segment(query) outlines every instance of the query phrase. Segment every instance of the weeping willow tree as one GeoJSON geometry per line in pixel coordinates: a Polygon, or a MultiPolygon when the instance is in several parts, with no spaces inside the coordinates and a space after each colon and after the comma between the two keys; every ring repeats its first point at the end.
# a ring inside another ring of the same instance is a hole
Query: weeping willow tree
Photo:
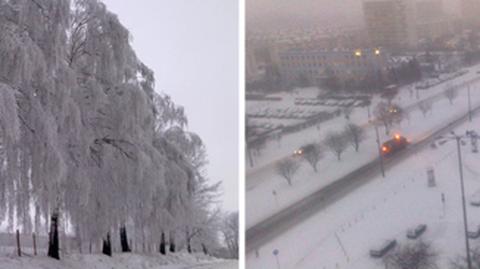
{"type": "Polygon", "coordinates": [[[114,14],[110,13],[102,3],[96,0],[0,0],[0,121],[0,217],[7,220],[9,229],[18,226],[26,233],[34,232],[41,233],[43,227],[49,234],[49,256],[59,259],[59,231],[74,233],[81,252],[85,245],[102,246],[104,254],[112,255],[112,244],[119,242],[123,251],[131,251],[128,234],[143,245],[165,244],[167,234],[171,251],[176,251],[178,238],[183,238],[190,251],[192,238],[203,239],[202,244],[215,240],[216,236],[210,225],[215,215],[212,210],[213,196],[219,184],[209,185],[203,170],[206,163],[205,149],[198,136],[187,131],[187,120],[182,108],[176,105],[168,96],[155,93],[154,73],[137,58],[130,44],[130,34],[114,14]],[[186,235],[178,235],[180,231],[186,231],[186,235]]]}

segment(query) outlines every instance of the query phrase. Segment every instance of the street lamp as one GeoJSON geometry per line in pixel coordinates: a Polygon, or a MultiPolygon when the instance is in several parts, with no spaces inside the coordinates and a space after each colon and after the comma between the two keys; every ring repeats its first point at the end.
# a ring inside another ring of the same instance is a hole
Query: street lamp
{"type": "Polygon", "coordinates": [[[378,149],[380,165],[382,176],[384,179],[385,177],[385,173],[383,157],[382,150],[380,143],[379,133],[377,124],[373,124],[375,125],[376,139],[378,149]]]}
{"type": "Polygon", "coordinates": [[[358,49],[359,50],[355,50],[354,55],[357,57],[361,57],[362,55],[362,51],[358,49]]]}
{"type": "Polygon", "coordinates": [[[459,173],[461,186],[462,208],[463,213],[464,231],[466,251],[468,269],[472,269],[472,265],[470,253],[470,247],[468,237],[468,226],[466,206],[465,195],[464,181],[463,174],[463,165],[462,161],[461,150],[462,138],[475,135],[474,132],[467,131],[465,135],[456,135],[452,130],[452,136],[446,138],[453,140],[454,139],[456,140],[457,148],[458,159],[459,173]]]}
{"type": "Polygon", "coordinates": [[[472,120],[472,116],[471,101],[470,86],[469,84],[467,89],[468,93],[468,108],[469,122],[473,121],[472,120]]]}

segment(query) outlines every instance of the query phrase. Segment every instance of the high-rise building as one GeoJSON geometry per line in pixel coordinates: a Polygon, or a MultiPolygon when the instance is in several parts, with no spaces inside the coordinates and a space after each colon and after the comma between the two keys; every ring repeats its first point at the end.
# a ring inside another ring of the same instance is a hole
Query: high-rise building
{"type": "Polygon", "coordinates": [[[409,0],[364,0],[363,5],[364,18],[372,46],[378,47],[397,48],[403,48],[415,45],[417,39],[415,33],[414,24],[415,18],[413,1],[409,0]]]}
{"type": "Polygon", "coordinates": [[[444,12],[442,0],[417,0],[415,6],[415,25],[416,35],[418,39],[426,39],[433,40],[444,35],[448,32],[450,28],[450,24],[447,17],[444,12]]]}
{"type": "Polygon", "coordinates": [[[480,26],[480,0],[461,0],[461,11],[464,22],[467,26],[480,26]]]}

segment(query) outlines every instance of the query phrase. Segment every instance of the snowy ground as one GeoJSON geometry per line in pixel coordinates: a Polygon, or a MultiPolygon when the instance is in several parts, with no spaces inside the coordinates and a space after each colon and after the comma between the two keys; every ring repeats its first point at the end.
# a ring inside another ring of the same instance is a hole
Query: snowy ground
{"type": "MultiPolygon", "coordinates": [[[[362,143],[360,153],[355,153],[351,147],[345,152],[342,161],[338,162],[332,154],[326,152],[318,167],[319,173],[314,173],[311,167],[303,161],[300,171],[295,175],[293,187],[289,186],[284,179],[277,175],[274,171],[275,156],[288,156],[295,149],[307,143],[320,141],[327,131],[342,130],[348,120],[341,118],[323,123],[319,131],[315,128],[310,128],[298,133],[283,137],[281,141],[270,142],[262,156],[265,165],[250,170],[247,174],[246,212],[246,226],[251,227],[270,216],[278,212],[353,170],[373,160],[377,154],[374,130],[371,126],[366,129],[367,139],[362,143]],[[266,163],[268,158],[270,158],[270,164],[266,163]]],[[[403,91],[397,98],[396,102],[400,103],[404,106],[412,106],[420,100],[441,94],[436,99],[431,113],[425,117],[418,109],[413,109],[409,114],[409,118],[394,130],[403,134],[413,141],[420,139],[454,119],[467,112],[467,92],[465,86],[459,91],[459,95],[454,101],[454,106],[450,105],[447,99],[443,97],[442,93],[445,89],[445,85],[440,85],[429,90],[420,91],[421,98],[417,100],[415,95],[411,96],[408,90],[403,91]]],[[[369,121],[365,109],[356,109],[350,120],[358,124],[364,124],[369,121]]],[[[452,81],[452,85],[459,85],[477,78],[476,70],[478,66],[470,69],[470,73],[452,81]]],[[[480,82],[476,81],[471,87],[472,106],[480,106],[480,92],[474,88],[480,86],[480,82]]],[[[381,128],[380,132],[382,141],[388,140],[381,128]]]]}
{"type": "MultiPolygon", "coordinates": [[[[248,176],[253,175],[260,170],[280,158],[292,153],[296,149],[302,146],[305,143],[298,137],[304,137],[308,139],[318,139],[319,133],[321,135],[324,131],[338,128],[339,123],[344,123],[342,118],[335,118],[320,125],[320,131],[315,127],[308,128],[296,133],[288,134],[281,138],[281,143],[274,140],[268,141],[260,156],[254,156],[254,167],[246,166],[248,176]]],[[[428,89],[418,91],[418,100],[415,90],[409,90],[414,85],[408,85],[403,87],[399,90],[399,94],[395,97],[394,102],[404,107],[412,106],[420,101],[442,93],[445,89],[446,85],[456,85],[480,77],[476,72],[480,68],[480,64],[466,69],[469,73],[438,85],[428,89]]],[[[247,102],[246,107],[247,112],[254,111],[268,107],[272,109],[292,107],[294,98],[300,96],[297,94],[276,94],[275,96],[283,98],[282,102],[267,101],[265,102],[247,102]]],[[[358,124],[364,124],[368,123],[368,112],[366,108],[355,108],[350,119],[358,124]]],[[[310,88],[301,91],[301,97],[312,97],[317,90],[310,88]]],[[[376,104],[382,100],[377,97],[372,100],[371,111],[376,104]]],[[[323,110],[332,111],[336,109],[335,107],[321,107],[323,110]]],[[[280,124],[278,119],[271,119],[272,124],[280,124]]],[[[269,119],[263,119],[264,123],[269,119]]],[[[248,165],[248,160],[245,161],[248,165]]]]}
{"type": "Polygon", "coordinates": [[[116,254],[112,257],[108,257],[104,255],[81,255],[79,254],[66,256],[59,261],[46,257],[0,257],[0,268],[11,269],[104,269],[185,269],[189,268],[210,269],[234,269],[238,268],[238,261],[234,260],[225,260],[215,259],[201,255],[195,256],[180,253],[179,254],[163,256],[155,254],[148,255],[130,254],[116,254]]]}
{"type": "MultiPolygon", "coordinates": [[[[465,252],[458,166],[455,141],[451,141],[435,149],[429,148],[417,153],[414,157],[404,161],[387,172],[387,178],[376,178],[341,200],[296,226],[277,238],[263,246],[255,253],[247,253],[247,269],[276,268],[276,261],[272,251],[276,248],[279,252],[278,258],[282,269],[296,268],[309,269],[334,269],[343,268],[366,269],[385,268],[381,261],[368,257],[369,250],[387,239],[396,239],[400,246],[410,241],[405,235],[408,228],[423,223],[429,225],[422,239],[431,243],[440,256],[439,268],[448,268],[451,260],[465,252]],[[426,171],[427,167],[434,167],[436,176],[437,186],[432,188],[427,186],[427,178],[426,171]],[[445,207],[441,201],[442,192],[446,198],[445,207]]],[[[462,148],[464,164],[465,188],[468,200],[472,199],[472,195],[480,189],[480,153],[471,153],[470,142],[462,148]]],[[[469,227],[473,228],[480,224],[480,208],[467,205],[469,227]]],[[[473,123],[469,123],[457,129],[456,133],[464,133],[466,129],[480,130],[480,116],[476,116],[473,123]]],[[[480,246],[480,239],[469,241],[473,247],[480,246]]],[[[443,110],[449,110],[447,105],[443,110]]]]}

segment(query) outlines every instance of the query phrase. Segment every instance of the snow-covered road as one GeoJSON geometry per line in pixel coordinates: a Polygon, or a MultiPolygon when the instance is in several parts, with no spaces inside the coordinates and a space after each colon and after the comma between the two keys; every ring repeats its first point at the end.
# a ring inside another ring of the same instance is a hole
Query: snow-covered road
{"type": "MultiPolygon", "coordinates": [[[[366,132],[367,138],[361,146],[360,153],[356,153],[350,148],[345,152],[344,160],[340,162],[336,161],[327,151],[324,158],[319,162],[319,173],[313,173],[305,163],[295,177],[293,186],[288,186],[284,179],[277,175],[273,168],[258,171],[255,175],[247,176],[247,182],[252,176],[254,180],[261,180],[262,182],[246,192],[246,226],[250,228],[271,216],[296,203],[305,197],[326,186],[335,180],[344,176],[355,169],[373,160],[377,154],[373,128],[367,128],[366,132]]],[[[437,97],[431,113],[425,117],[421,112],[415,109],[409,113],[409,118],[402,123],[395,131],[399,131],[404,134],[410,139],[419,140],[431,133],[436,129],[467,111],[467,87],[463,87],[452,107],[445,98],[437,97]]],[[[337,119],[338,123],[333,121],[322,128],[323,132],[340,129],[346,124],[344,119],[337,119]]],[[[303,144],[318,140],[320,134],[317,130],[316,139],[312,140],[314,136],[303,136],[300,132],[295,138],[295,144],[303,144]]],[[[471,84],[472,105],[477,106],[480,102],[480,92],[474,89],[480,85],[477,81],[471,84]]],[[[468,75],[455,82],[461,85],[479,77],[473,70],[468,75]]],[[[437,95],[445,89],[440,88],[433,91],[430,97],[437,95]]],[[[352,118],[350,122],[364,122],[359,119],[352,118]]],[[[380,134],[382,142],[390,138],[380,134]]]]}
{"type": "MultiPolygon", "coordinates": [[[[452,260],[465,253],[463,230],[463,224],[457,154],[455,140],[433,148],[426,148],[400,163],[388,171],[385,179],[378,176],[333,205],[317,213],[260,248],[255,252],[247,254],[247,267],[252,269],[275,268],[276,260],[272,252],[275,248],[279,253],[278,258],[282,269],[300,268],[305,269],[376,269],[385,268],[381,260],[371,258],[368,254],[370,249],[388,239],[396,239],[401,246],[412,241],[405,237],[406,230],[421,223],[427,224],[428,228],[422,239],[430,243],[439,255],[438,262],[439,268],[448,268],[452,260]],[[430,166],[435,170],[436,187],[428,187],[426,171],[430,166]],[[441,199],[443,193],[446,198],[444,204],[441,199]]],[[[480,191],[480,155],[471,152],[470,142],[466,144],[462,149],[467,200],[480,191]]],[[[467,204],[468,226],[473,230],[480,222],[480,209],[467,204]]],[[[467,123],[456,129],[456,133],[462,134],[471,129],[480,131],[480,116],[476,116],[473,123],[467,123]]],[[[478,247],[480,243],[476,240],[471,240],[472,247],[478,247]]]]}

